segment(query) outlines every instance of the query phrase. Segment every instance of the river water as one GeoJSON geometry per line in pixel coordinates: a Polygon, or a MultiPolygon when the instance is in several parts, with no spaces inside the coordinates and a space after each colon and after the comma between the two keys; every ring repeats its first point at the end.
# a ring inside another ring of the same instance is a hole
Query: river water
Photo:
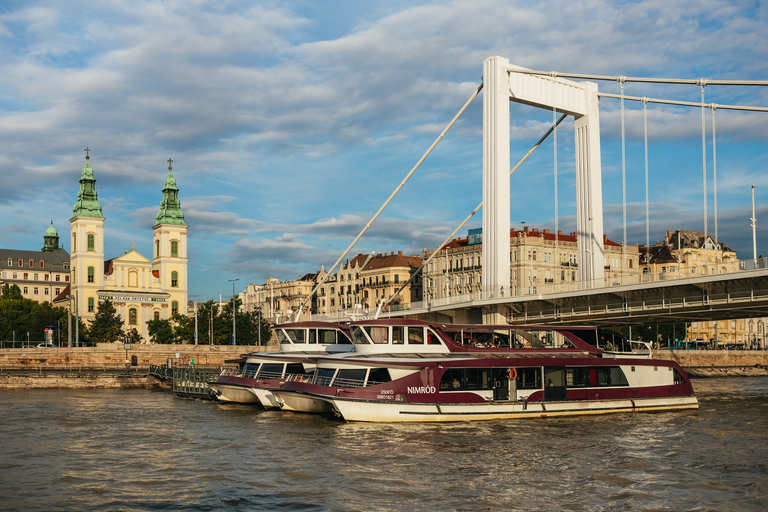
{"type": "Polygon", "coordinates": [[[166,391],[136,390],[52,390],[0,391],[0,510],[150,510],[407,511],[598,510],[766,510],[768,506],[768,378],[719,378],[694,381],[701,409],[694,411],[442,424],[349,424],[324,417],[257,410],[252,407],[182,399],[166,391]]]}

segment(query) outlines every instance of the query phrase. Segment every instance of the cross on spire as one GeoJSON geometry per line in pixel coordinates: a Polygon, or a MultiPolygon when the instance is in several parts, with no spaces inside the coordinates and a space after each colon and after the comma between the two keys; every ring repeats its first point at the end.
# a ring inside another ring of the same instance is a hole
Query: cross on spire
{"type": "Polygon", "coordinates": [[[92,151],[87,147],[83,150],[86,151],[86,160],[89,160],[89,151],[92,151]]]}
{"type": "Polygon", "coordinates": [[[132,252],[134,250],[135,244],[136,243],[131,243],[132,252]]]}
{"type": "Polygon", "coordinates": [[[170,170],[168,171],[172,170],[172,160],[170,157],[168,160],[169,165],[168,169],[170,170]]]}

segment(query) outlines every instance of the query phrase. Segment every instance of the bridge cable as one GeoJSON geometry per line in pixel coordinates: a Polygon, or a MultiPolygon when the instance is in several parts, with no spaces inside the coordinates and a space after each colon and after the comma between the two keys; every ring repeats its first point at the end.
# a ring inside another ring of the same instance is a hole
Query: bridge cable
{"type": "Polygon", "coordinates": [[[706,81],[702,80],[699,83],[701,91],[701,114],[702,136],[702,158],[703,180],[704,215],[704,235],[705,237],[709,236],[707,223],[708,219],[707,192],[706,154],[705,116],[704,89],[706,85],[706,81]]]}
{"type": "MultiPolygon", "coordinates": [[[[559,212],[558,189],[558,161],[557,132],[557,109],[555,105],[553,105],[553,116],[552,121],[554,126],[553,133],[553,144],[554,176],[554,195],[555,223],[554,221],[555,248],[554,259],[555,265],[558,265],[559,251],[559,212]]],[[[553,276],[553,285],[557,276],[553,276]]],[[[555,84],[554,79],[552,83],[554,90],[555,84]]],[[[559,265],[554,268],[559,269],[559,265]]]]}
{"type": "MultiPolygon", "coordinates": [[[[432,253],[403,285],[388,299],[382,302],[376,316],[377,319],[380,311],[381,305],[386,305],[409,285],[423,270],[426,266],[452,239],[461,228],[465,226],[468,221],[478,212],[483,205],[482,200],[477,206],[465,219],[432,253]]],[[[563,114],[557,121],[538,141],[512,169],[509,174],[511,176],[527,159],[567,116],[567,114],[563,114]]]]}
{"type": "MultiPolygon", "coordinates": [[[[624,95],[624,100],[672,105],[701,107],[701,102],[696,102],[673,100],[667,100],[655,98],[637,97],[624,95]]],[[[706,104],[705,108],[716,108],[722,110],[755,111],[753,112],[768,112],[768,107],[749,106],[713,104],[706,104]]],[[[609,93],[598,92],[598,97],[604,97],[616,99],[622,98],[620,95],[609,93]]]]}
{"type": "Polygon", "coordinates": [[[716,249],[719,249],[718,227],[717,210],[717,189],[716,166],[716,142],[715,119],[715,111],[717,106],[713,104],[712,107],[712,128],[713,162],[713,172],[714,202],[714,209],[715,237],[716,249]]]}
{"type": "MultiPolygon", "coordinates": [[[[356,244],[395,196],[401,189],[445,135],[463,113],[477,96],[483,88],[483,83],[481,83],[455,116],[440,134],[411,170],[391,194],[385,202],[369,221],[345,251],[334,264],[309,293],[306,299],[310,299],[325,282],[333,271],[356,244]]],[[[296,321],[298,321],[306,300],[299,307],[296,317],[296,321]]]]}
{"type": "Polygon", "coordinates": [[[647,102],[645,102],[643,111],[644,121],[644,135],[645,157],[645,186],[646,198],[645,202],[646,210],[646,264],[649,271],[649,281],[650,279],[650,241],[649,234],[650,230],[649,225],[649,203],[648,154],[647,116],[647,102]]]}
{"type": "MultiPolygon", "coordinates": [[[[581,78],[589,80],[595,80],[618,81],[621,77],[614,76],[574,73],[567,73],[547,71],[540,71],[516,68],[509,67],[506,71],[515,73],[535,75],[556,76],[562,78],[581,78]]],[[[659,83],[676,84],[700,85],[701,79],[680,79],[658,78],[636,77],[622,77],[625,82],[659,83]]],[[[709,85],[750,86],[768,86],[768,81],[764,80],[714,80],[708,79],[704,81],[709,85]]]]}
{"type": "Polygon", "coordinates": [[[622,179],[623,201],[623,235],[622,262],[626,261],[625,252],[626,254],[627,240],[627,209],[626,202],[627,198],[626,189],[626,177],[625,126],[624,86],[624,81],[625,77],[619,77],[621,88],[621,126],[622,148],[622,179]]]}

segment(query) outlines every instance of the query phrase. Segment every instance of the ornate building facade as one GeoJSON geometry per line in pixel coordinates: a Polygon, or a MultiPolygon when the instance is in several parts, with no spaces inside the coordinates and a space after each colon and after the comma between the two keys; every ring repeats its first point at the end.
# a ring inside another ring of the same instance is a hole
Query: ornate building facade
{"type": "Polygon", "coordinates": [[[115,258],[104,259],[105,220],[95,187],[96,180],[87,158],[79,180],[80,188],[71,219],[71,256],[72,278],[71,290],[75,312],[86,321],[94,319],[99,301],[110,299],[123,320],[126,331],[135,328],[144,339],[148,340],[147,321],[154,319],[167,319],[175,313],[186,314],[188,290],[187,281],[187,228],[178,197],[178,190],[170,164],[162,192],[163,196],[153,229],[153,256],[151,260],[137,252],[132,243],[130,250],[115,258]]]}

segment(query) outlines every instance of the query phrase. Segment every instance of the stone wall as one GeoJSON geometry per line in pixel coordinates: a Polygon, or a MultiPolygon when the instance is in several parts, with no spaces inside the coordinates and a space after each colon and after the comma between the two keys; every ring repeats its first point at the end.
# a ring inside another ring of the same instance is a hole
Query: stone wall
{"type": "Polygon", "coordinates": [[[0,349],[0,368],[28,368],[35,369],[40,367],[67,368],[75,367],[92,368],[125,368],[127,355],[128,366],[147,368],[151,365],[166,365],[168,359],[172,360],[173,365],[188,365],[193,358],[196,364],[206,366],[222,366],[228,361],[238,359],[243,355],[254,352],[275,351],[276,347],[197,345],[155,345],[133,344],[130,350],[126,351],[123,344],[98,344],[96,347],[29,349],[0,349]]]}

